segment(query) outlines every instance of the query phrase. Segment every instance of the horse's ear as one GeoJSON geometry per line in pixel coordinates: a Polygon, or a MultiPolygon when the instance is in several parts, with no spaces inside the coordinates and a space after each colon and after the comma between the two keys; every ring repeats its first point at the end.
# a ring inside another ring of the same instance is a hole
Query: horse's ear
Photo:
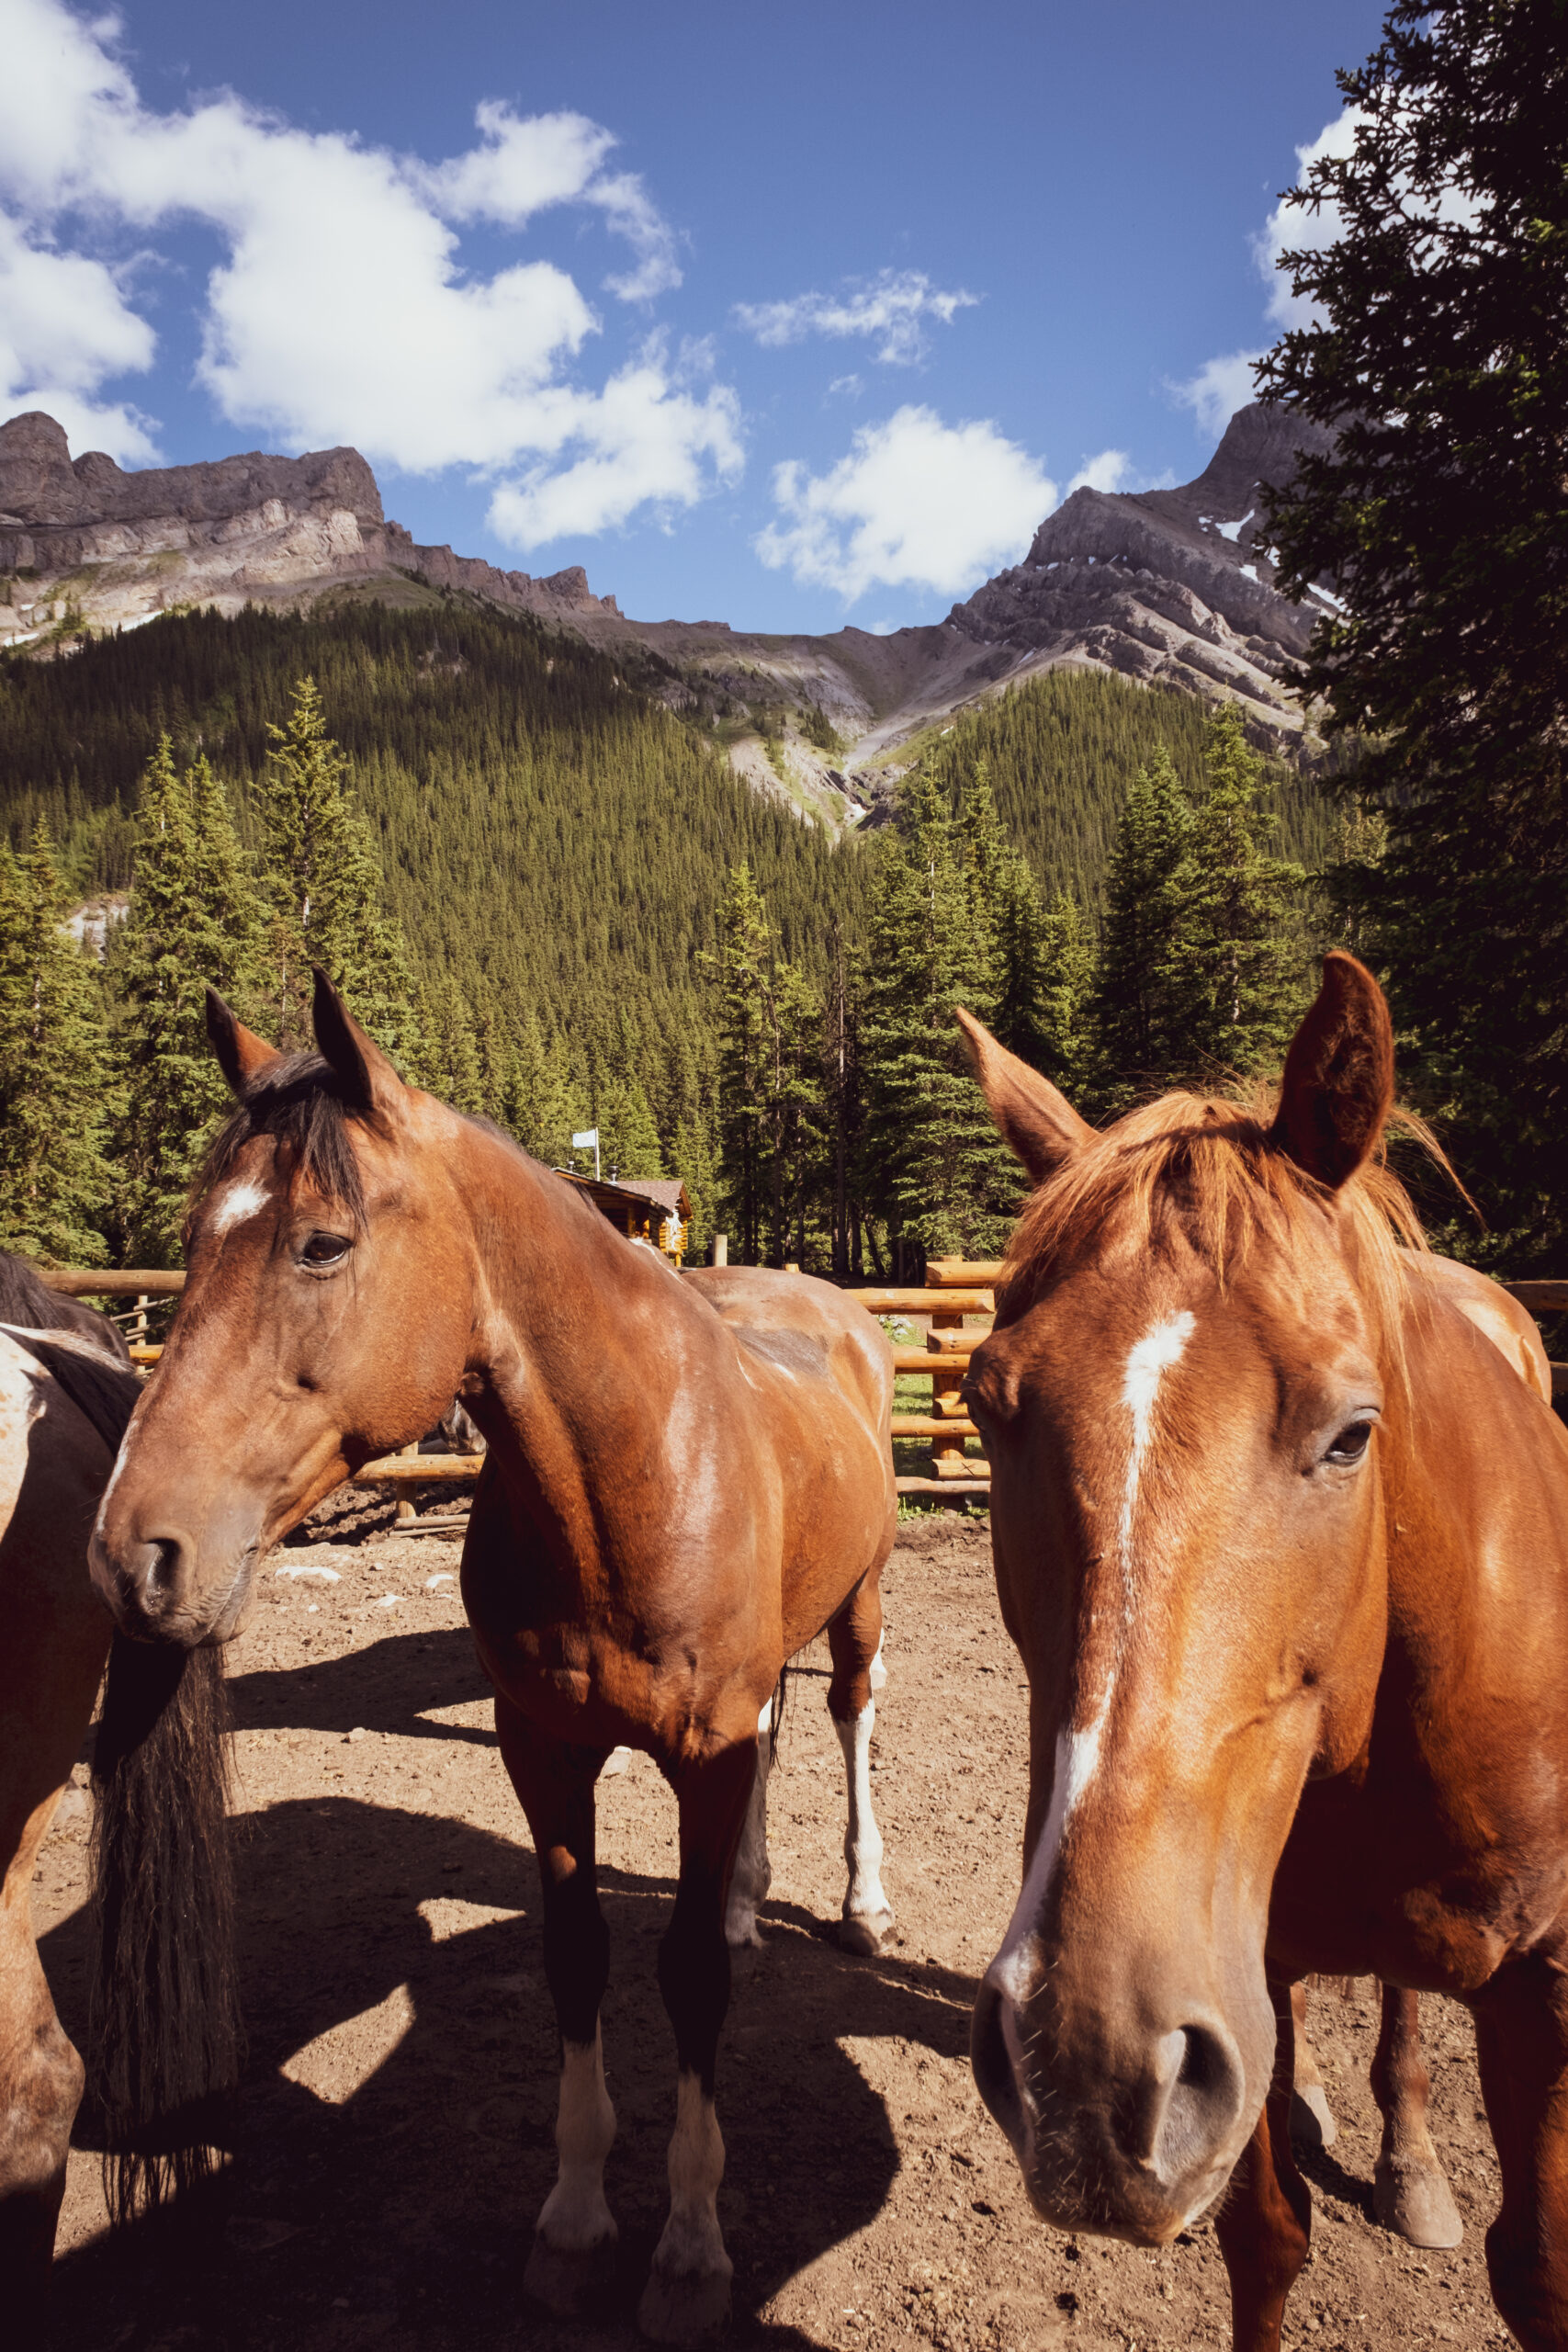
{"type": "Polygon", "coordinates": [[[206,990],[206,1023],[209,1037],[231,1091],[242,1100],[250,1083],[273,1063],[281,1058],[277,1051],[242,1024],[217,990],[209,984],[206,990]]]}
{"type": "Polygon", "coordinates": [[[389,1112],[406,1090],[394,1065],[349,1013],[333,985],[321,967],[312,967],[314,980],[312,1023],[318,1048],[337,1079],[346,1108],[361,1112],[389,1112]]]}
{"type": "Polygon", "coordinates": [[[1095,1133],[1049,1080],[998,1044],[989,1032],[961,1005],[954,1010],[976,1076],[998,1129],[1037,1185],[1055,1173],[1066,1160],[1094,1139],[1095,1133]]]}
{"type": "Polygon", "coordinates": [[[1393,1036],[1386,1001],[1374,977],[1351,955],[1335,949],[1325,957],[1320,991],[1303,1020],[1287,1055],[1271,1140],[1306,1172],[1333,1190],[1342,1186],[1377,1148],[1394,1096],[1393,1036]]]}

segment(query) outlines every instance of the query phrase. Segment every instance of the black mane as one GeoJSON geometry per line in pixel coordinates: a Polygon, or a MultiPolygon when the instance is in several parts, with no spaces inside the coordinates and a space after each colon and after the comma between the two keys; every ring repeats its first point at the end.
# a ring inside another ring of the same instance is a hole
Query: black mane
{"type": "Polygon", "coordinates": [[[323,1196],[345,1208],[357,1230],[365,1222],[363,1182],[346,1127],[351,1118],[368,1128],[376,1126],[374,1116],[344,1103],[338,1078],[324,1058],[315,1052],[300,1052],[272,1062],[248,1086],[243,1099],[211,1143],[192,1182],[191,1210],[232,1170],[242,1148],[257,1135],[275,1136],[288,1157],[291,1174],[303,1175],[323,1196]]]}

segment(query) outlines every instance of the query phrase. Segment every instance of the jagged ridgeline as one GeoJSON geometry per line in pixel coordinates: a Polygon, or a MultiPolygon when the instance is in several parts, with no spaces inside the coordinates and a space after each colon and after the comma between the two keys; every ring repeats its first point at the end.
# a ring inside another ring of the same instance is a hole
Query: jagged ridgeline
{"type": "Polygon", "coordinates": [[[127,886],[135,784],[164,730],[181,763],[202,751],[232,786],[243,835],[250,790],[299,675],[315,676],[331,732],[350,756],[356,792],[378,835],[394,912],[428,980],[450,967],[570,1035],[630,1010],[642,1029],[688,1023],[696,1015],[694,955],[713,944],[715,917],[733,866],[748,860],[791,955],[815,967],[835,916],[853,927],[864,861],[746,787],[705,740],[656,700],[663,674],[656,661],[630,670],[569,636],[456,601],[434,610],[360,605],[310,616],[255,611],[169,616],[51,664],[0,662],[0,818],[17,842],[43,813],[84,891],[127,886]]]}

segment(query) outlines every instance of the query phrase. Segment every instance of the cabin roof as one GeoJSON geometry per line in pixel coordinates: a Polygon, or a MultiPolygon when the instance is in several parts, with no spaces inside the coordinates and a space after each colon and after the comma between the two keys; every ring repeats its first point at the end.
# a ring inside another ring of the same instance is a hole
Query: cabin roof
{"type": "Polygon", "coordinates": [[[615,1218],[616,1211],[630,1206],[644,1208],[652,1205],[663,1215],[676,1214],[683,1223],[691,1222],[691,1204],[682,1179],[627,1179],[613,1182],[559,1169],[556,1172],[588,1193],[602,1211],[615,1218]]]}

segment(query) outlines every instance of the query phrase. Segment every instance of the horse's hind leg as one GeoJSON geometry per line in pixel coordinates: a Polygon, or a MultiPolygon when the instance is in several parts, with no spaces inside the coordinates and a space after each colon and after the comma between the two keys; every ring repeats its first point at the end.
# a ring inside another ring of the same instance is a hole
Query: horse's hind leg
{"type": "Polygon", "coordinates": [[[677,2041],[677,2120],[669,2151],[670,2210],[639,2306],[639,2325],[654,2341],[682,2346],[701,2344],[722,2328],[728,2315],[732,2270],[716,2216],[716,2194],[723,2174],[724,2146],[715,2110],[715,2073],[718,2039],[729,1999],[730,1962],[724,1925],[727,1888],[756,1776],[751,1741],[747,1739],[668,1770],[679,1803],[681,1868],[674,1914],[659,1952],[659,1983],[677,2041]]]}
{"type": "Polygon", "coordinates": [[[761,1944],[756,1914],[771,1885],[771,1866],[767,1843],[767,1790],[772,1763],[773,1702],[771,1698],[759,1717],[755,1776],[730,1881],[726,1914],[725,1937],[731,1948],[756,1947],[761,1944]]]}
{"type": "Polygon", "coordinates": [[[1314,2152],[1333,2146],[1338,2133],[1319,2067],[1306,2035],[1307,1989],[1304,1980],[1293,1984],[1291,1995],[1294,2031],[1293,2092],[1290,2127],[1292,2143],[1298,2148],[1314,2152]]]}
{"type": "Polygon", "coordinates": [[[878,1674],[886,1680],[881,1665],[883,1631],[878,1567],[868,1574],[829,1623],[828,1634],[833,1666],[828,1703],[845,1758],[849,1815],[844,1854],[849,1873],[839,1940],[849,1950],[869,1954],[878,1951],[895,1918],[880,1881],[884,1847],[871,1804],[870,1750],[875,1718],[874,1689],[878,1674]]]}
{"type": "Polygon", "coordinates": [[[1461,2242],[1463,2224],[1428,2132],[1427,2120],[1430,2081],[1419,2038],[1418,1996],[1414,1992],[1385,1984],[1382,1987],[1381,2030],[1371,2075],[1371,2089],[1383,2118],[1382,2140],[1374,2173],[1374,2211],[1380,2222],[1415,2245],[1447,2249],[1461,2242]]]}
{"type": "Polygon", "coordinates": [[[615,2132],[615,2116],[605,2086],[598,2015],[608,1975],[608,1932],[596,1897],[594,1780],[604,1757],[550,1739],[498,1693],[494,1712],[502,1758],[530,1825],[543,1886],[545,1965],[561,2038],[561,2071],[556,2137],[559,2164],[558,2178],[541,2210],[525,2279],[525,2290],[556,2313],[568,2316],[597,2299],[607,2282],[617,2230],[604,2191],[604,2168],[615,2132]]]}

